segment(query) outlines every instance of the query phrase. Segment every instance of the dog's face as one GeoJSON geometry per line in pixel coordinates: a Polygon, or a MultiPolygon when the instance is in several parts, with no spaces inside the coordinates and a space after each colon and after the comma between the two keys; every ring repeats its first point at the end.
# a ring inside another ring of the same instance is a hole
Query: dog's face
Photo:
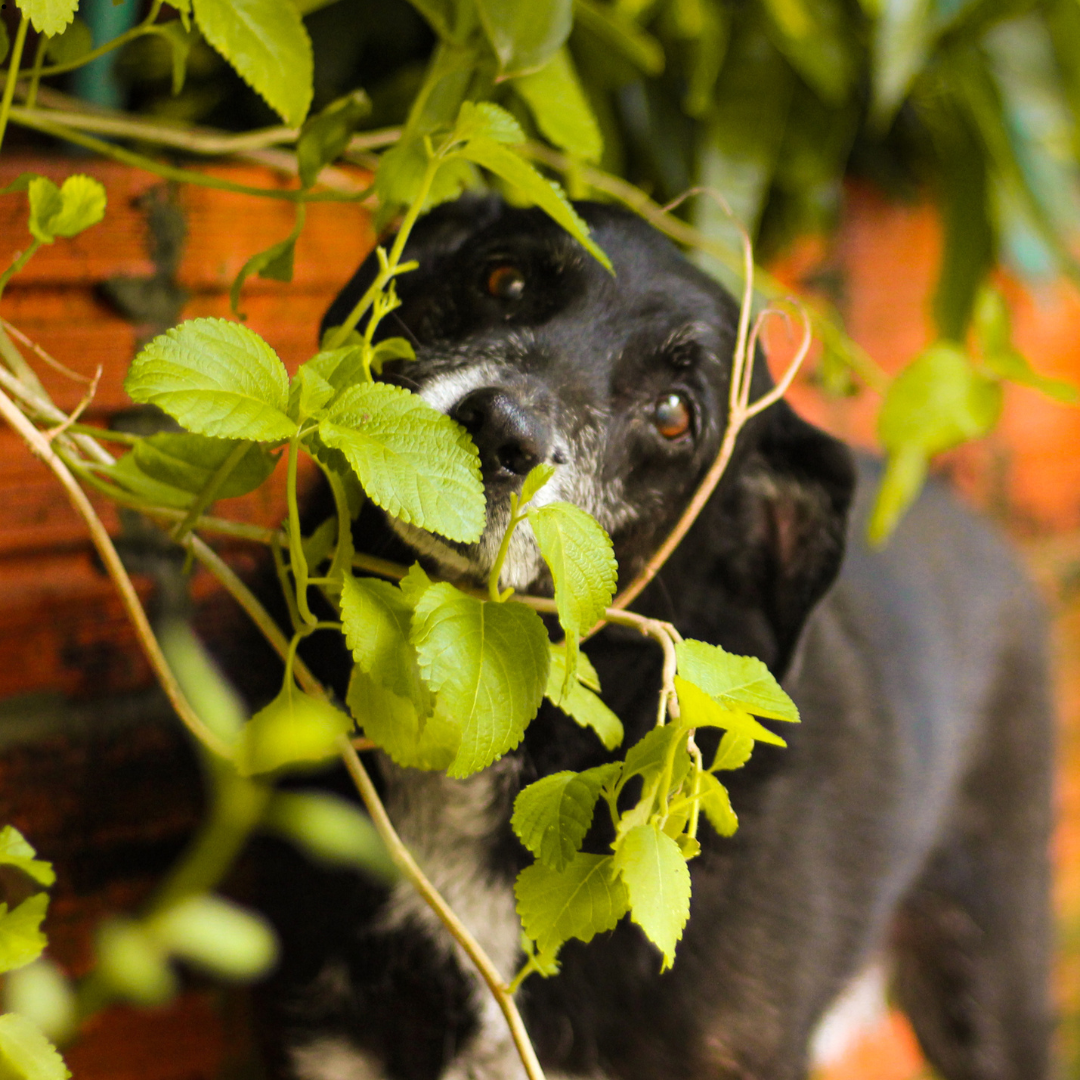
{"type": "MultiPolygon", "coordinates": [[[[509,208],[497,199],[466,198],[439,208],[420,221],[404,253],[420,267],[396,280],[401,307],[385,320],[379,334],[407,336],[415,346],[418,360],[387,369],[383,377],[404,384],[469,430],[480,452],[488,511],[485,532],[474,544],[456,544],[395,521],[394,527],[415,549],[431,557],[451,576],[483,580],[494,561],[510,512],[509,498],[535,464],[550,463],[556,470],[535,503],[567,500],[590,512],[613,537],[623,584],[640,568],[671,529],[717,452],[726,422],[731,360],[738,312],[733,299],[639,217],[595,203],[577,207],[616,268],[614,277],[542,212],[509,208]]],[[[741,532],[728,569],[734,593],[761,608],[758,579],[798,576],[799,622],[836,570],[850,480],[846,458],[837,446],[781,406],[741,438],[736,483],[725,483],[721,498],[730,530],[741,532]]],[[[551,586],[535,540],[526,526],[515,532],[501,584],[542,590],[551,586]]],[[[326,327],[341,322],[374,276],[373,260],[367,261],[327,314],[326,327]]],[[[763,363],[755,371],[755,395],[769,386],[763,363]]]]}

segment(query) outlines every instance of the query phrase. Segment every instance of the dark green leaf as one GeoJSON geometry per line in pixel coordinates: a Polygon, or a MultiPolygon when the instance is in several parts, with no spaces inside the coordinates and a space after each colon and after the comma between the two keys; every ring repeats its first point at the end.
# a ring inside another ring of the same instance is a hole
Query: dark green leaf
{"type": "Polygon", "coordinates": [[[885,130],[908,93],[911,83],[926,63],[933,37],[930,0],[882,0],[880,14],[873,26],[871,75],[873,115],[880,130],[885,130]]]}
{"type": "Polygon", "coordinates": [[[309,187],[314,184],[322,168],[337,159],[345,149],[357,125],[370,111],[370,102],[363,90],[357,89],[332,103],[315,116],[310,118],[304,123],[296,148],[299,175],[302,187],[309,187]]]}
{"type": "Polygon", "coordinates": [[[293,277],[295,248],[297,236],[293,234],[250,257],[237,274],[230,289],[230,308],[235,313],[239,313],[241,293],[244,283],[254,273],[264,279],[286,282],[291,282],[293,277]]]}
{"type": "Polygon", "coordinates": [[[653,76],[663,71],[665,61],[663,48],[657,40],[645,31],[629,16],[624,13],[619,6],[587,0],[575,0],[574,8],[577,20],[598,38],[640,70],[643,74],[653,76]]]}
{"type": "Polygon", "coordinates": [[[501,76],[508,77],[535,70],[543,66],[565,42],[570,32],[573,19],[573,0],[530,0],[526,4],[516,0],[474,0],[486,35],[498,59],[501,76]]]}
{"type": "MultiPolygon", "coordinates": [[[[131,454],[142,473],[166,485],[194,494],[200,493],[238,445],[237,440],[219,439],[185,433],[162,433],[139,440],[131,454]]],[[[253,444],[219,488],[216,497],[227,498],[240,496],[256,489],[269,477],[277,464],[277,455],[273,455],[257,444],[253,444]]]]}

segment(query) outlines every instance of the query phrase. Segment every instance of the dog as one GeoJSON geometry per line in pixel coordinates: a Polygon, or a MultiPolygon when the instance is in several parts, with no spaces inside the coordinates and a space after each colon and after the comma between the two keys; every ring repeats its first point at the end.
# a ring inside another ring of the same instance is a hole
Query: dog
{"type": "MultiPolygon", "coordinates": [[[[726,775],[740,829],[726,840],[701,827],[702,854],[691,862],[693,909],[673,968],[662,975],[659,952],[629,920],[588,944],[567,943],[555,978],[528,977],[516,998],[547,1076],[608,1080],[799,1080],[809,1074],[812,1039],[830,1008],[868,964],[887,959],[895,992],[928,1059],[946,1080],[1045,1080],[1051,1068],[1049,865],[1052,728],[1043,610],[1003,543],[932,481],[883,549],[871,551],[862,538],[879,467],[802,420],[781,400],[748,423],[722,481],[682,544],[633,607],[674,624],[682,634],[763,659],[798,705],[802,720],[783,748],[759,744],[744,769],[726,775]]],[[[640,218],[605,204],[575,204],[616,269],[613,277],[543,213],[475,195],[442,205],[419,220],[404,252],[419,268],[396,279],[401,304],[379,333],[410,338],[418,358],[383,372],[467,428],[480,451],[489,525],[476,544],[451,543],[364,508],[356,524],[357,546],[459,580],[484,581],[524,474],[543,461],[556,467],[542,498],[569,500],[591,513],[612,536],[623,585],[640,570],[673,526],[716,454],[725,425],[738,310],[731,297],[640,218]]],[[[524,1075],[503,1019],[466,958],[407,883],[389,886],[310,868],[299,858],[262,889],[283,938],[285,959],[271,990],[282,1074],[305,1080],[516,1080],[524,1075]]],[[[404,841],[508,980],[522,960],[512,883],[530,859],[508,826],[515,793],[539,776],[611,760],[598,740],[545,702],[518,749],[466,782],[378,762],[386,805],[404,841]]],[[[610,625],[585,645],[609,704],[626,726],[625,750],[654,725],[661,652],[634,631],[610,625]]],[[[523,529],[516,534],[500,583],[526,591],[552,589],[534,540],[523,529]]],[[[351,658],[321,642],[307,660],[343,695],[351,658]]],[[[339,325],[376,274],[369,257],[332,306],[323,326],[339,325]]],[[[760,355],[753,376],[754,397],[772,385],[760,355]]],[[[307,510],[313,524],[330,512],[325,490],[307,510]]],[[[605,850],[602,824],[589,835],[605,850]]]]}

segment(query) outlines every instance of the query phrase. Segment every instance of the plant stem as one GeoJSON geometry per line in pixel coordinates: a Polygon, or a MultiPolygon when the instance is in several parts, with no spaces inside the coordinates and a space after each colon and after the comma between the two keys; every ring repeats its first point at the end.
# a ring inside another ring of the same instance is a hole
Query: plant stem
{"type": "Polygon", "coordinates": [[[0,276],[0,297],[9,281],[26,266],[29,261],[41,246],[41,241],[35,237],[27,249],[19,254],[7,269],[0,276]]]}
{"type": "Polygon", "coordinates": [[[435,913],[451,935],[464,950],[489,988],[505,1018],[529,1080],[544,1080],[544,1075],[523,1022],[514,1002],[498,971],[479,944],[427,878],[396,832],[368,774],[355,749],[344,735],[338,738],[339,751],[378,832],[396,866],[435,913]]]}
{"type": "Polygon", "coordinates": [[[253,442],[242,439],[234,448],[218,468],[211,476],[193,501],[186,515],[176,528],[172,538],[180,544],[194,526],[206,508],[213,502],[221,488],[251,447],[253,442]]]}
{"type": "Polygon", "coordinates": [[[11,109],[15,86],[25,44],[29,23],[27,14],[23,10],[20,20],[13,45],[12,45],[2,103],[0,103],[0,146],[2,146],[11,109]]]}
{"type": "Polygon", "coordinates": [[[33,108],[35,104],[40,82],[45,52],[50,38],[41,33],[38,40],[32,69],[30,85],[25,98],[26,107],[33,108]]]}
{"type": "Polygon", "coordinates": [[[139,37],[151,32],[149,28],[155,21],[163,4],[163,0],[156,0],[143,22],[72,61],[52,65],[41,70],[40,77],[50,77],[68,72],[81,67],[139,37]]]}
{"type": "Polygon", "coordinates": [[[290,440],[288,458],[287,489],[289,549],[290,553],[289,564],[293,575],[297,605],[300,616],[304,623],[313,626],[317,621],[308,604],[307,593],[308,569],[303,549],[297,498],[297,463],[300,439],[298,433],[290,440]]]}

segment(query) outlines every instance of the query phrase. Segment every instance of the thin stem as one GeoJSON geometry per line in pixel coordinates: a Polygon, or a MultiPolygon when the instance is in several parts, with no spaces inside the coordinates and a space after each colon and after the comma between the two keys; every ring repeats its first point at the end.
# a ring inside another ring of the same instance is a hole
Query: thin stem
{"type": "Polygon", "coordinates": [[[231,756],[231,748],[207,727],[188,702],[160,648],[135,589],[105,528],[86,495],[48,440],[23,414],[11,399],[0,390],[0,413],[22,437],[58,478],[73,506],[86,523],[95,546],[117,590],[134,627],[139,641],[161,685],[181,720],[196,738],[214,754],[227,758],[231,756]]]}
{"type": "Polygon", "coordinates": [[[289,564],[294,580],[297,605],[301,619],[308,625],[314,625],[317,621],[308,604],[307,593],[308,567],[303,549],[297,495],[297,462],[299,450],[299,433],[290,440],[288,458],[287,485],[289,555],[289,564]]]}
{"type": "Polygon", "coordinates": [[[0,106],[0,146],[2,146],[7,124],[12,108],[12,101],[19,68],[26,39],[29,23],[27,14],[23,10],[11,50],[8,71],[2,102],[0,106]]]}
{"type": "Polygon", "coordinates": [[[514,592],[513,588],[508,587],[506,591],[500,592],[498,587],[502,569],[506,559],[513,534],[517,526],[524,517],[518,514],[517,497],[515,493],[510,494],[510,518],[503,535],[497,555],[488,577],[488,590],[491,601],[501,603],[508,599],[514,592]]]}
{"type": "Polygon", "coordinates": [[[25,98],[26,107],[34,108],[40,83],[45,53],[50,39],[46,35],[40,34],[38,40],[32,69],[30,85],[25,98]]]}
{"type": "Polygon", "coordinates": [[[226,481],[252,446],[252,441],[242,439],[233,449],[211,476],[193,501],[184,518],[174,530],[173,539],[181,543],[201,516],[203,511],[213,502],[226,481]]]}
{"type": "Polygon", "coordinates": [[[295,589],[288,575],[288,569],[283,557],[280,537],[275,536],[271,543],[271,550],[274,565],[279,584],[283,594],[294,633],[299,631],[304,624],[297,605],[295,589]]]}
{"type": "Polygon", "coordinates": [[[398,835],[357,752],[345,736],[339,736],[338,746],[343,760],[360,794],[375,827],[397,867],[435,913],[451,935],[465,951],[490,990],[505,1018],[529,1080],[543,1080],[544,1075],[519,1012],[493,963],[479,944],[427,878],[398,835]]]}
{"type": "Polygon", "coordinates": [[[51,77],[77,69],[139,37],[154,32],[150,28],[155,21],[163,4],[163,0],[156,0],[144,21],[96,48],[71,61],[52,65],[43,69],[39,74],[43,77],[51,77]]]}
{"type": "Polygon", "coordinates": [[[19,254],[8,268],[0,276],[0,297],[9,281],[26,266],[29,261],[41,246],[41,241],[35,237],[28,248],[19,254]]]}

